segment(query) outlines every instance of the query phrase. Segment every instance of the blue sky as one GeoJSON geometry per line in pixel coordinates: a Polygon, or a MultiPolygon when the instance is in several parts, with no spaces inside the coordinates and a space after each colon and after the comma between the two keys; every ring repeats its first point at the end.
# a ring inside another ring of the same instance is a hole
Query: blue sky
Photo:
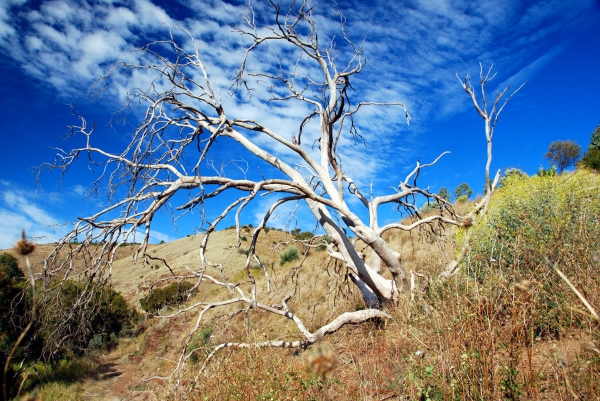
{"type": "MultiPolygon", "coordinates": [[[[552,141],[571,139],[586,147],[592,130],[600,123],[600,9],[597,1],[420,1],[338,1],[350,38],[357,43],[363,40],[367,65],[354,84],[357,98],[367,101],[399,101],[407,104],[412,120],[408,127],[400,110],[367,111],[360,115],[360,128],[368,148],[347,141],[343,146],[346,169],[367,189],[373,179],[375,194],[384,194],[412,169],[416,160],[428,163],[445,150],[452,152],[420,177],[420,184],[436,192],[442,185],[452,189],[465,180],[479,193],[484,182],[485,144],[483,125],[455,76],[470,72],[476,79],[481,61],[486,67],[493,63],[498,74],[488,87],[488,95],[509,84],[515,88],[528,81],[502,114],[495,134],[493,170],[517,166],[531,175],[547,164],[543,156],[552,141]]],[[[48,1],[0,0],[0,87],[4,90],[0,102],[0,129],[4,153],[0,161],[0,248],[11,247],[23,227],[41,242],[58,240],[76,217],[90,214],[106,203],[106,196],[90,197],[85,194],[97,172],[91,172],[84,161],[72,168],[62,181],[57,173],[43,173],[38,186],[30,168],[53,159],[57,148],[69,149],[78,143],[63,140],[68,125],[76,123],[66,103],[72,103],[78,113],[97,125],[97,144],[116,150],[123,148],[137,113],[132,114],[128,125],[108,126],[111,113],[120,108],[126,88],[148,84],[148,76],[117,74],[99,98],[90,86],[119,60],[135,60],[135,47],[167,36],[167,24],[186,26],[201,43],[201,52],[214,85],[225,95],[247,42],[231,30],[230,24],[241,25],[247,2],[207,0],[156,2],[146,0],[124,1],[48,1]]],[[[306,109],[295,104],[273,110],[263,101],[266,92],[257,91],[252,100],[224,97],[241,114],[268,122],[271,127],[286,134],[306,109]]],[[[198,213],[182,217],[173,227],[168,211],[155,223],[153,241],[174,239],[193,232],[199,224],[198,213]]],[[[317,26],[323,38],[340,37],[331,1],[314,1],[317,26]]],[[[288,222],[306,229],[314,228],[306,210],[300,207],[296,218],[289,221],[286,209],[270,225],[283,226],[288,222]]],[[[262,199],[248,210],[241,221],[256,224],[269,199],[262,199]]],[[[259,1],[252,4],[257,14],[267,17],[273,14],[267,1],[259,1]]],[[[224,146],[217,160],[226,161],[241,155],[224,146]]],[[[382,210],[381,224],[398,218],[390,209],[382,210]]],[[[250,157],[242,155],[249,163],[249,172],[256,173],[250,157]]],[[[220,210],[217,205],[206,209],[209,214],[220,210]]],[[[342,61],[344,45],[339,43],[342,61]]]]}

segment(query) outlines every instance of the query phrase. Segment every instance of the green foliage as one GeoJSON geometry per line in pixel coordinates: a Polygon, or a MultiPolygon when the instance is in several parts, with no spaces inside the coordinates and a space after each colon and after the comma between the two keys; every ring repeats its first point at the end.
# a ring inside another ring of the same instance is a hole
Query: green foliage
{"type": "Polygon", "coordinates": [[[247,241],[247,237],[246,236],[242,236],[241,239],[241,241],[247,241]]]}
{"type": "Polygon", "coordinates": [[[266,226],[263,228],[263,230],[266,234],[267,233],[270,231],[270,228],[266,226]]]}
{"type": "Polygon", "coordinates": [[[449,190],[445,187],[441,187],[438,193],[438,196],[447,201],[450,201],[450,197],[451,197],[449,190]]]}
{"type": "Polygon", "coordinates": [[[330,244],[331,242],[331,238],[327,235],[323,236],[318,239],[318,243],[321,243],[322,245],[317,246],[316,250],[320,252],[321,251],[323,251],[327,249],[327,245],[325,245],[325,244],[330,244]],[[323,242],[325,243],[324,245],[323,243],[323,242]]]}
{"type": "Polygon", "coordinates": [[[504,174],[500,179],[499,183],[500,187],[504,186],[507,182],[510,177],[525,178],[529,177],[528,176],[525,172],[517,168],[510,168],[506,169],[504,174]]]}
{"type": "Polygon", "coordinates": [[[145,297],[140,300],[140,303],[143,310],[150,313],[155,313],[164,307],[178,305],[182,304],[187,298],[186,294],[193,286],[193,284],[184,281],[180,283],[173,283],[160,289],[154,289],[145,297]]]}
{"type": "Polygon", "coordinates": [[[419,211],[422,213],[426,213],[432,210],[438,209],[439,207],[438,203],[433,201],[431,201],[428,199],[427,203],[423,204],[420,208],[419,211]]]}
{"type": "Polygon", "coordinates": [[[555,177],[557,174],[556,170],[556,166],[553,166],[549,169],[544,169],[544,168],[540,166],[539,171],[538,169],[537,175],[541,177],[555,177]]]}
{"type": "MultiPolygon", "coordinates": [[[[188,354],[191,352],[204,347],[209,344],[214,330],[214,326],[209,326],[201,331],[193,337],[188,346],[187,350],[188,354]]],[[[190,355],[190,360],[192,364],[198,363],[199,359],[198,353],[197,351],[190,355]]]]}
{"type": "MultiPolygon", "coordinates": [[[[4,336],[11,332],[12,320],[11,316],[14,312],[14,303],[17,297],[22,293],[24,280],[24,273],[19,269],[17,260],[11,255],[3,252],[0,256],[0,335],[4,340],[4,336]]],[[[1,344],[4,341],[0,340],[1,344]]]]}
{"type": "Polygon", "coordinates": [[[104,348],[116,345],[120,336],[127,335],[138,317],[137,312],[129,306],[123,296],[110,287],[106,286],[93,292],[88,291],[94,283],[80,282],[72,280],[67,280],[61,283],[56,283],[44,291],[58,291],[55,299],[41,306],[37,330],[37,337],[38,343],[32,346],[41,348],[48,345],[47,343],[58,325],[65,324],[71,326],[71,331],[61,340],[61,346],[74,355],[81,355],[89,350],[90,345],[104,348]]]}
{"type": "Polygon", "coordinates": [[[580,160],[579,165],[596,171],[600,172],[600,149],[596,148],[590,148],[584,155],[582,159],[580,160]]]}
{"type": "Polygon", "coordinates": [[[299,233],[300,235],[301,229],[302,228],[298,228],[291,230],[289,233],[294,236],[298,235],[299,233]]]}
{"type": "Polygon", "coordinates": [[[286,263],[290,261],[299,259],[299,255],[298,251],[296,247],[292,245],[285,249],[280,255],[280,265],[284,265],[286,263]]]}
{"type": "MultiPolygon", "coordinates": [[[[426,203],[422,205],[420,209],[418,210],[422,213],[426,213],[432,210],[439,209],[439,205],[437,201],[432,201],[428,198],[426,203]]],[[[447,201],[450,201],[450,197],[451,197],[449,190],[445,187],[441,187],[439,191],[438,196],[447,201]]],[[[468,186],[469,185],[463,183],[463,184],[468,186]]],[[[464,198],[465,202],[467,198],[464,198]]]]}
{"type": "Polygon", "coordinates": [[[295,235],[295,239],[301,241],[312,239],[314,236],[315,235],[311,232],[301,232],[295,235]]]}
{"type": "Polygon", "coordinates": [[[512,282],[523,278],[543,284],[536,295],[536,304],[542,308],[536,325],[538,333],[554,333],[560,325],[560,319],[572,319],[572,314],[561,309],[573,295],[551,268],[555,264],[561,268],[583,292],[589,294],[598,293],[591,288],[597,268],[593,262],[595,253],[599,247],[600,229],[600,198],[597,193],[600,186],[600,176],[584,169],[568,176],[536,176],[525,178],[515,175],[508,177],[493,199],[486,214],[470,231],[469,248],[461,262],[463,271],[483,283],[499,274],[512,282]]]}
{"type": "Polygon", "coordinates": [[[16,278],[19,279],[24,277],[23,272],[19,268],[17,259],[9,253],[3,252],[5,253],[0,254],[0,280],[8,280],[16,278]]]}
{"type": "Polygon", "coordinates": [[[21,393],[27,393],[33,391],[38,383],[43,383],[41,390],[39,399],[51,400],[60,399],[83,399],[83,394],[74,394],[73,390],[77,393],[77,389],[69,388],[68,396],[65,395],[66,389],[69,384],[76,383],[82,383],[94,373],[95,364],[90,359],[80,358],[61,358],[53,364],[37,361],[26,371],[27,379],[24,381],[21,393]]]}
{"type": "Polygon", "coordinates": [[[472,196],[473,192],[469,185],[467,183],[463,182],[456,188],[455,188],[454,192],[455,200],[458,202],[465,202],[469,198],[472,196]]]}
{"type": "Polygon", "coordinates": [[[581,147],[576,142],[569,140],[564,141],[556,141],[551,143],[545,156],[548,160],[550,164],[556,166],[561,173],[566,168],[575,164],[579,158],[581,151],[581,147]]]}
{"type": "MultiPolygon", "coordinates": [[[[22,298],[25,281],[23,272],[19,269],[17,259],[7,253],[2,253],[0,256],[0,375],[4,366],[6,359],[25,324],[27,310],[22,298]]],[[[13,387],[8,383],[7,388],[13,387]]],[[[10,379],[10,375],[6,376],[10,379]]],[[[2,381],[0,378],[0,385],[2,381]]]]}
{"type": "Polygon", "coordinates": [[[594,130],[591,135],[590,139],[590,143],[588,147],[588,151],[589,150],[595,149],[600,151],[600,123],[594,130]]]}

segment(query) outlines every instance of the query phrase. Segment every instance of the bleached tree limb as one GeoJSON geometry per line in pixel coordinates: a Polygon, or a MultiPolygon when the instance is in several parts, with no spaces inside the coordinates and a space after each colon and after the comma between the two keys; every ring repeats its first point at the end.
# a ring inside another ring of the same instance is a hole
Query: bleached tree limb
{"type": "MultiPolygon", "coordinates": [[[[449,203],[418,184],[420,172],[438,162],[445,152],[430,163],[420,163],[389,193],[365,196],[352,174],[343,168],[343,155],[339,148],[343,139],[356,140],[361,138],[355,119],[365,107],[397,107],[409,124],[410,118],[405,103],[391,101],[383,103],[354,99],[358,96],[351,84],[365,66],[366,61],[361,47],[353,44],[346,34],[341,14],[342,37],[349,54],[338,66],[334,41],[327,47],[320,44],[312,6],[305,0],[293,4],[285,13],[274,3],[275,23],[271,26],[259,27],[252,8],[245,19],[247,27],[234,30],[250,40],[230,89],[251,95],[255,79],[265,82],[274,102],[299,102],[308,110],[291,137],[252,115],[242,115],[244,109],[225,105],[212,83],[199,45],[185,28],[171,27],[169,39],[155,41],[141,48],[139,62],[120,62],[97,82],[102,89],[118,71],[128,75],[141,70],[155,77],[147,89],[129,89],[123,112],[140,105],[146,110],[122,152],[109,152],[96,146],[93,140],[96,129],[79,116],[79,124],[72,126],[68,140],[80,141],[73,150],[59,150],[54,162],[43,165],[41,169],[57,170],[64,174],[86,156],[88,168],[99,173],[91,189],[97,194],[105,190],[109,203],[102,211],[79,219],[71,232],[62,239],[45,263],[44,278],[48,283],[60,275],[64,281],[73,274],[76,259],[83,254],[89,262],[81,274],[87,279],[85,289],[52,335],[49,344],[59,345],[70,322],[80,319],[93,294],[112,277],[112,264],[118,245],[143,236],[134,256],[134,263],[145,256],[156,212],[168,208],[180,217],[198,210],[205,233],[199,244],[200,264],[186,267],[195,284],[190,291],[215,288],[227,290],[224,300],[196,302],[164,318],[195,309],[201,312],[182,349],[177,367],[181,368],[189,357],[187,346],[210,310],[241,305],[245,315],[256,310],[293,321],[302,339],[288,342],[277,339],[256,344],[236,343],[222,344],[210,354],[206,362],[220,349],[227,347],[273,346],[278,347],[308,345],[348,324],[389,317],[383,308],[409,299],[412,274],[403,266],[402,255],[382,237],[389,230],[412,230],[435,223],[460,225],[462,220],[449,203]],[[290,311],[284,298],[281,308],[267,305],[267,294],[272,295],[272,281],[268,277],[266,292],[261,292],[250,268],[251,260],[257,261],[267,276],[269,272],[256,253],[258,237],[277,208],[289,201],[304,202],[330,241],[326,248],[330,257],[344,263],[347,274],[370,309],[343,313],[313,333],[308,331],[298,316],[290,311]],[[241,247],[240,216],[263,195],[272,195],[275,199],[253,232],[244,266],[246,277],[235,283],[224,264],[211,261],[207,252],[211,247],[212,234],[227,217],[236,220],[237,247],[241,247]],[[222,141],[237,152],[250,154],[260,169],[260,178],[253,179],[245,162],[220,164],[211,158],[222,141]],[[379,226],[379,207],[394,204],[411,217],[410,221],[379,226]],[[421,199],[437,202],[439,213],[426,217],[420,215],[417,203],[421,199]],[[346,198],[346,190],[369,211],[365,221],[346,198]],[[251,70],[253,56],[264,49],[272,58],[258,64],[260,70],[251,70]],[[204,205],[216,201],[219,210],[208,216],[204,205]],[[302,139],[314,137],[314,149],[302,139]],[[218,202],[231,193],[236,195],[224,203],[218,202]],[[364,250],[370,250],[371,259],[366,262],[364,250]],[[103,245],[90,251],[92,241],[103,245]],[[75,245],[71,242],[81,237],[83,243],[75,245]],[[356,249],[358,239],[366,249],[356,249]]],[[[507,90],[497,95],[491,111],[487,111],[484,86],[490,79],[491,68],[486,75],[480,73],[483,107],[479,105],[468,75],[461,84],[473,100],[476,109],[485,122],[488,147],[485,202],[479,208],[485,209],[498,179],[489,182],[493,131],[499,116],[512,94],[498,107],[507,90]]],[[[174,280],[185,278],[172,275],[174,280]]]]}
{"type": "Polygon", "coordinates": [[[205,370],[208,364],[217,352],[224,348],[230,347],[243,348],[260,348],[269,347],[292,348],[301,348],[316,342],[325,336],[334,333],[347,324],[357,324],[374,319],[391,319],[391,316],[382,311],[374,309],[368,309],[352,312],[346,312],[339,316],[333,321],[317,330],[313,333],[309,333],[305,340],[289,341],[275,340],[256,343],[223,343],[214,348],[208,356],[199,371],[200,374],[205,370]]]}

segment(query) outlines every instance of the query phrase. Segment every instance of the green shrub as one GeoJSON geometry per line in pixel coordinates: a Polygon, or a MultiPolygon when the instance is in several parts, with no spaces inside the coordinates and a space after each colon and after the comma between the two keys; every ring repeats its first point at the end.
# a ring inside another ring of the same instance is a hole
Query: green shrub
{"type": "Polygon", "coordinates": [[[454,195],[457,202],[464,202],[469,198],[472,196],[473,192],[469,185],[465,182],[462,182],[454,191],[454,195]]]}
{"type": "Polygon", "coordinates": [[[300,241],[307,240],[308,240],[314,237],[314,234],[311,232],[301,232],[295,235],[295,239],[300,241]]]}
{"type": "MultiPolygon", "coordinates": [[[[429,201],[427,202],[421,206],[419,210],[421,213],[425,213],[429,212],[433,210],[439,210],[439,204],[435,201],[431,201],[427,200],[429,201]]],[[[466,198],[463,200],[466,201],[466,198]]]]}
{"type": "Polygon", "coordinates": [[[247,241],[247,237],[246,236],[242,236],[241,239],[241,241],[247,241]]]}
{"type": "Polygon", "coordinates": [[[584,156],[580,161],[578,165],[584,167],[600,172],[600,150],[595,148],[587,150],[584,156]]]}
{"type": "Polygon", "coordinates": [[[577,303],[572,294],[553,270],[554,264],[564,271],[581,291],[589,296],[592,304],[600,302],[595,296],[600,293],[600,282],[596,280],[598,265],[593,261],[600,244],[600,176],[589,171],[581,170],[576,173],[558,176],[534,176],[529,178],[518,175],[507,177],[503,185],[495,194],[486,214],[469,232],[469,248],[460,264],[464,272],[484,284],[505,280],[513,282],[523,279],[536,283],[535,303],[540,308],[538,327],[539,332],[554,333],[560,325],[560,321],[572,319],[572,313],[562,308],[569,302],[577,303]]]}
{"type": "Polygon", "coordinates": [[[538,169],[537,175],[541,177],[554,177],[557,175],[556,166],[553,166],[549,169],[544,169],[544,168],[540,166],[539,171],[538,169]]]}
{"type": "Polygon", "coordinates": [[[23,272],[19,269],[17,261],[13,256],[7,253],[2,253],[0,256],[0,335],[3,335],[10,325],[8,321],[9,316],[13,308],[13,303],[15,299],[23,291],[23,284],[26,284],[23,272]]]}
{"type": "MultiPolygon", "coordinates": [[[[2,372],[6,359],[22,330],[22,328],[28,323],[27,307],[23,299],[23,288],[26,288],[26,283],[23,272],[19,269],[17,259],[7,253],[2,253],[0,256],[0,384],[2,384],[2,372]]],[[[22,355],[23,347],[21,347],[15,356],[20,358],[22,355]]],[[[8,383],[7,387],[10,393],[15,383],[8,383]]],[[[7,374],[7,379],[12,378],[12,369],[8,369],[10,370],[7,374]]]]}
{"type": "Polygon", "coordinates": [[[298,251],[296,247],[292,245],[285,249],[280,255],[280,265],[284,265],[286,263],[290,261],[299,259],[299,255],[298,251]]]}
{"type": "Polygon", "coordinates": [[[509,168],[505,170],[504,175],[501,179],[500,177],[499,186],[501,187],[505,185],[507,181],[510,177],[517,176],[523,178],[527,178],[528,176],[525,172],[517,168],[509,168]]]}
{"type": "MultiPolygon", "coordinates": [[[[326,235],[318,239],[318,242],[321,243],[325,242],[326,244],[330,244],[331,242],[330,236],[326,235]]],[[[318,246],[317,246],[316,250],[319,251],[323,251],[327,249],[327,245],[323,244],[318,246]]]]}
{"type": "MultiPolygon", "coordinates": [[[[209,344],[211,338],[214,330],[214,326],[210,326],[197,333],[192,339],[188,345],[187,352],[189,353],[199,348],[204,347],[209,344]]],[[[198,363],[199,359],[198,352],[194,352],[189,358],[192,364],[198,363]]]]}
{"type": "Polygon", "coordinates": [[[150,313],[155,313],[166,306],[170,306],[179,305],[185,302],[187,293],[193,286],[193,284],[185,281],[180,283],[173,283],[160,289],[154,289],[145,297],[140,300],[140,303],[143,310],[150,313]]]}
{"type": "Polygon", "coordinates": [[[270,228],[265,226],[263,229],[264,232],[267,233],[270,231],[270,228]]]}
{"type": "Polygon", "coordinates": [[[129,306],[121,294],[110,287],[106,286],[91,292],[86,287],[86,282],[79,282],[72,280],[67,280],[61,283],[56,283],[44,291],[48,292],[57,291],[55,297],[48,297],[40,307],[39,319],[37,329],[37,338],[38,342],[34,347],[53,347],[52,343],[57,342],[72,354],[81,355],[88,351],[90,346],[98,348],[109,348],[115,345],[120,337],[129,333],[138,317],[137,312],[129,306]],[[62,326],[63,333],[55,331],[58,326],[62,326]],[[53,338],[58,334],[62,338],[53,338]]]}

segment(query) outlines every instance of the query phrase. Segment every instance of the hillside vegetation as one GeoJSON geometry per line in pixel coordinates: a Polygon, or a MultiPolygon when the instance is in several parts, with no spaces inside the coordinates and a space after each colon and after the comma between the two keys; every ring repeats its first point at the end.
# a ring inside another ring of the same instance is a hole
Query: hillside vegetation
{"type": "MultiPolygon", "coordinates": [[[[297,330],[288,321],[251,310],[220,309],[218,314],[208,310],[196,331],[192,331],[200,312],[194,309],[169,319],[161,318],[201,300],[220,301],[223,289],[196,293],[180,306],[172,302],[140,322],[132,337],[122,337],[117,347],[81,358],[66,354],[54,371],[76,369],[81,374],[68,376],[42,375],[42,399],[112,399],[127,395],[127,399],[225,399],[318,400],[337,399],[362,400],[409,399],[413,400],[562,399],[598,399],[600,395],[600,360],[596,346],[600,341],[599,324],[554,269],[559,268],[591,304],[600,308],[600,195],[600,176],[581,169],[575,173],[541,177],[512,176],[503,181],[484,216],[470,229],[434,225],[413,233],[389,232],[386,239],[410,256],[404,262],[408,269],[418,272],[412,297],[390,311],[394,319],[346,327],[305,351],[290,349],[223,349],[200,371],[205,360],[216,344],[229,341],[259,342],[265,339],[297,340],[297,330]],[[182,352],[193,352],[195,356],[180,378],[177,385],[152,377],[169,376],[182,352]],[[431,280],[464,248],[458,274],[446,280],[431,280]],[[189,347],[181,347],[191,335],[189,347]]],[[[328,259],[325,252],[293,242],[293,235],[273,230],[260,234],[257,251],[271,280],[273,305],[290,293],[289,307],[307,323],[309,329],[321,326],[345,310],[365,308],[362,299],[347,278],[345,267],[328,259]],[[297,247],[299,259],[281,262],[280,255],[292,245],[297,247]]],[[[152,247],[148,253],[156,259],[134,265],[129,257],[122,257],[114,265],[113,286],[130,304],[143,313],[139,300],[174,283],[194,283],[185,277],[187,268],[199,263],[197,251],[200,235],[152,247]]],[[[227,281],[244,282],[247,241],[236,247],[235,229],[216,232],[208,256],[235,273],[227,281]]],[[[260,286],[267,286],[267,276],[260,266],[251,266],[260,286]]],[[[206,271],[218,278],[222,274],[217,266],[206,271]]]]}

